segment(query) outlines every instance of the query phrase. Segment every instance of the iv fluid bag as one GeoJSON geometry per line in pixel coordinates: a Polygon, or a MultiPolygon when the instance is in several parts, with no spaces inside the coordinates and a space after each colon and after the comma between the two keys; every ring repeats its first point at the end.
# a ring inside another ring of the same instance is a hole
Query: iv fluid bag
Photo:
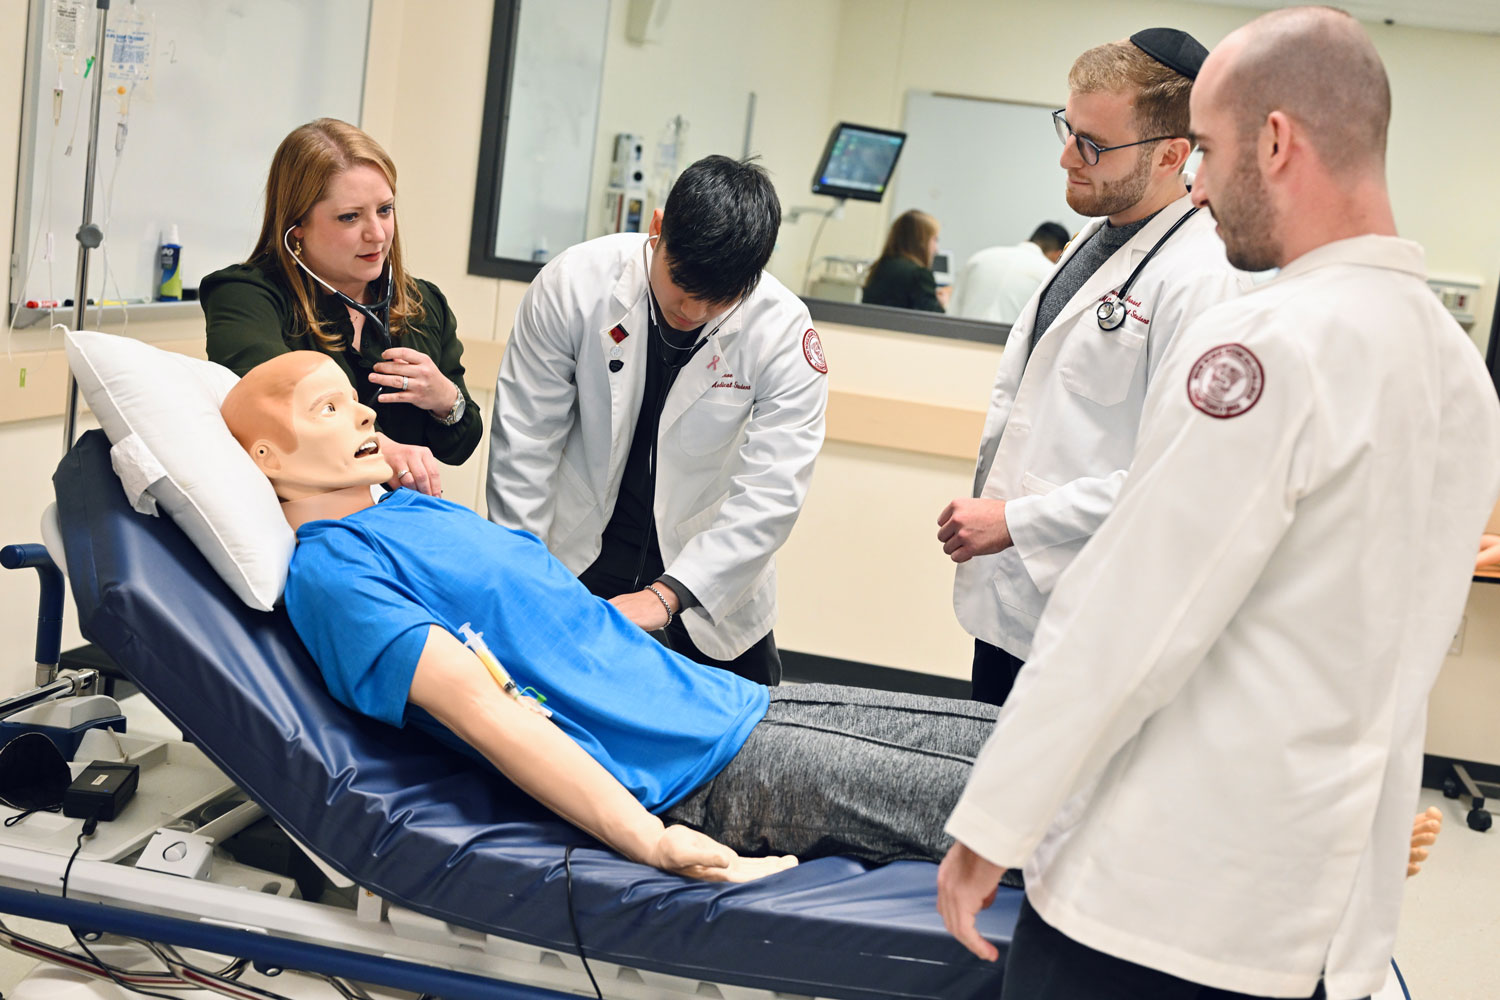
{"type": "Polygon", "coordinates": [[[59,59],[64,60],[72,59],[76,56],[85,18],[84,0],[52,0],[49,18],[51,40],[50,46],[59,59]]]}
{"type": "Polygon", "coordinates": [[[135,3],[123,8],[117,7],[108,19],[106,51],[106,81],[139,84],[150,79],[153,38],[154,34],[152,20],[135,3]]]}

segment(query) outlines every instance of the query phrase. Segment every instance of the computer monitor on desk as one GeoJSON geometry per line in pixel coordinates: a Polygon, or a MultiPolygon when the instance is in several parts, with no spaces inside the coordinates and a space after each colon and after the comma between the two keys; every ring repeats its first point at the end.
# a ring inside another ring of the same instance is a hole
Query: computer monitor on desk
{"type": "Polygon", "coordinates": [[[953,281],[953,273],[952,253],[947,250],[940,249],[934,254],[931,267],[936,284],[940,286],[951,285],[953,281]]]}

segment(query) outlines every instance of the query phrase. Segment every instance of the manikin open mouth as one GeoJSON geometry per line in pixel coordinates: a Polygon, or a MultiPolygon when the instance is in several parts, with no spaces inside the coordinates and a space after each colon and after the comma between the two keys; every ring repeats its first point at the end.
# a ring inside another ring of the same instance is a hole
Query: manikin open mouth
{"type": "Polygon", "coordinates": [[[360,458],[378,454],[379,449],[377,439],[371,438],[362,444],[355,452],[355,457],[360,458]]]}

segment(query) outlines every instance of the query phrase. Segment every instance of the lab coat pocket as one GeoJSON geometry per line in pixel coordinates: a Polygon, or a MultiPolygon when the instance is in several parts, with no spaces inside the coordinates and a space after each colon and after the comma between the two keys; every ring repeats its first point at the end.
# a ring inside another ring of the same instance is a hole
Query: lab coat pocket
{"type": "Polygon", "coordinates": [[[1063,384],[1070,392],[1103,406],[1116,405],[1125,399],[1133,382],[1146,340],[1145,334],[1124,327],[1112,332],[1097,330],[1091,322],[1075,330],[1061,350],[1058,365],[1059,376],[1063,384]]]}
{"type": "Polygon", "coordinates": [[[1025,495],[1046,495],[1057,489],[1057,485],[1028,472],[1024,473],[1020,481],[1021,489],[1025,495]]]}
{"type": "Polygon", "coordinates": [[[1015,614],[1033,630],[1039,618],[1045,599],[1035,585],[1015,548],[1011,547],[995,556],[993,584],[998,600],[1015,614]]]}
{"type": "Polygon", "coordinates": [[[703,456],[723,451],[732,443],[743,427],[749,414],[749,402],[721,402],[699,399],[680,418],[681,447],[685,453],[695,456],[703,456]]]}
{"type": "Polygon", "coordinates": [[[554,548],[569,537],[588,520],[590,513],[598,508],[597,498],[584,479],[564,458],[559,465],[557,492],[548,548],[554,548]]]}

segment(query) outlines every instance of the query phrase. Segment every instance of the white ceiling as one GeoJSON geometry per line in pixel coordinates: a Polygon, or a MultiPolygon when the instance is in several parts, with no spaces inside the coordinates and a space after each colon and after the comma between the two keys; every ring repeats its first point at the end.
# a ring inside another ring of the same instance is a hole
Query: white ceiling
{"type": "MultiPolygon", "coordinates": [[[[1388,20],[1403,26],[1422,27],[1487,34],[1500,34],[1500,0],[1347,0],[1340,2],[1333,0],[1332,5],[1342,8],[1361,21],[1378,23],[1388,20]]],[[[1249,7],[1269,10],[1294,5],[1276,0],[1198,0],[1198,2],[1223,6],[1249,7]]]]}

